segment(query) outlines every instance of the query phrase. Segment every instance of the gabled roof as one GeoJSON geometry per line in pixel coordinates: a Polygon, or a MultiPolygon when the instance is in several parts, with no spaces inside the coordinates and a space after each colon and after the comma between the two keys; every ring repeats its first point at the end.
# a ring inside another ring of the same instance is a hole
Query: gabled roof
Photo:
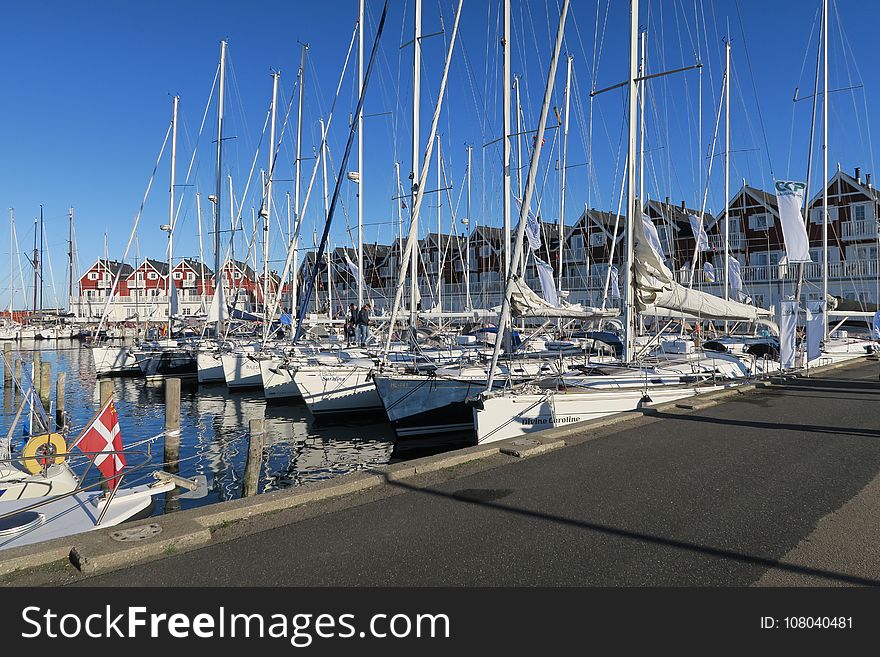
{"type": "MultiPolygon", "coordinates": [[[[876,201],[880,201],[880,193],[873,185],[869,187],[866,182],[861,181],[841,170],[838,170],[827,183],[826,187],[831,188],[834,183],[839,179],[856,189],[870,199],[876,201]]],[[[818,192],[813,196],[809,203],[811,209],[815,204],[822,202],[823,188],[819,188],[818,192]]]]}
{"type": "Polygon", "coordinates": [[[213,270],[203,263],[193,259],[188,258],[183,258],[174,268],[175,270],[184,267],[188,268],[197,273],[201,273],[202,278],[213,276],[213,270]]]}
{"type": "Polygon", "coordinates": [[[108,272],[112,277],[116,276],[120,269],[122,269],[121,278],[126,278],[132,273],[133,269],[131,265],[112,260],[98,259],[80,276],[79,280],[81,280],[90,272],[97,267],[100,266],[108,272]]]}

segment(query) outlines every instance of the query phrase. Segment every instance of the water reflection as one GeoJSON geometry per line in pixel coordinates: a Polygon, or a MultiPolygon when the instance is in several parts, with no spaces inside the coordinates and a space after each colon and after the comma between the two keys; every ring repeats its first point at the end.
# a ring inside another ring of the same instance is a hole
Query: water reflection
{"type": "MultiPolygon", "coordinates": [[[[240,497],[248,449],[248,426],[251,419],[265,419],[265,432],[259,491],[264,492],[290,487],[385,463],[391,458],[394,444],[393,432],[389,424],[378,417],[358,417],[336,422],[316,422],[301,402],[282,405],[267,405],[260,392],[230,393],[225,385],[184,386],[181,391],[181,435],[176,463],[165,463],[165,468],[187,477],[204,474],[209,482],[208,496],[200,499],[170,496],[155,509],[156,514],[240,497]]],[[[17,346],[12,356],[23,361],[23,370],[29,371],[35,350],[39,350],[42,362],[52,362],[52,392],[59,369],[67,372],[66,405],[72,429],[69,438],[74,438],[97,412],[100,402],[100,385],[89,350],[74,341],[38,341],[17,346]]],[[[127,445],[162,432],[164,424],[164,385],[147,385],[143,378],[111,378],[124,441],[127,445]]],[[[5,434],[14,416],[16,394],[4,388],[4,411],[0,428],[5,434]]],[[[160,437],[151,447],[154,467],[161,468],[166,445],[160,437]]]]}

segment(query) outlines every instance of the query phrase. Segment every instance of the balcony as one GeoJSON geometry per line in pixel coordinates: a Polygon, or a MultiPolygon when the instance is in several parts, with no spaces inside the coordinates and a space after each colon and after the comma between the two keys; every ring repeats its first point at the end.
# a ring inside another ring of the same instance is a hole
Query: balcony
{"type": "MultiPolygon", "coordinates": [[[[745,237],[743,233],[730,232],[729,237],[729,249],[732,251],[745,251],[745,237]]],[[[722,252],[724,248],[724,239],[723,235],[716,235],[714,234],[709,236],[709,245],[711,249],[717,252],[722,252]]]]}
{"type": "Polygon", "coordinates": [[[876,219],[868,219],[864,220],[854,220],[842,223],[842,239],[851,241],[864,240],[876,240],[880,235],[880,225],[876,219]]]}

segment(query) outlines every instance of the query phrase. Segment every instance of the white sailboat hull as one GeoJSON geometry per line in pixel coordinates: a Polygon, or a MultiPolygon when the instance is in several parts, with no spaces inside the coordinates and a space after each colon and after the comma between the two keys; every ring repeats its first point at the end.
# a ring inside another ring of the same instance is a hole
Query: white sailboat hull
{"type": "Polygon", "coordinates": [[[224,383],[225,379],[222,361],[220,354],[216,351],[201,350],[197,352],[197,359],[198,383],[224,383]]]}
{"type": "MultiPolygon", "coordinates": [[[[174,482],[157,482],[150,484],[119,489],[110,502],[99,527],[96,523],[107,503],[102,492],[85,491],[46,503],[32,510],[39,516],[32,526],[22,531],[5,530],[0,536],[0,550],[39,542],[117,525],[129,519],[150,506],[153,496],[172,490],[175,486],[174,482]]],[[[20,500],[22,501],[0,503],[0,515],[33,505],[35,500],[20,500]]]]}
{"type": "Polygon", "coordinates": [[[92,354],[97,375],[128,374],[140,374],[141,370],[136,357],[128,347],[112,346],[95,346],[90,349],[92,354]]]}
{"type": "Polygon", "coordinates": [[[378,410],[383,407],[372,378],[372,369],[354,366],[333,365],[331,366],[307,366],[298,368],[294,373],[294,380],[309,410],[315,415],[344,412],[378,410]]]}
{"type": "Polygon", "coordinates": [[[272,399],[301,398],[302,394],[295,382],[293,369],[281,368],[283,358],[277,357],[259,360],[264,396],[267,400],[272,399]]]}
{"type": "Polygon", "coordinates": [[[259,360],[253,357],[253,353],[224,353],[221,358],[224,376],[227,387],[231,389],[258,388],[263,386],[259,360]]]}
{"type": "Polygon", "coordinates": [[[512,393],[490,396],[482,401],[482,408],[474,407],[474,420],[479,444],[494,442],[552,428],[564,426],[595,419],[621,412],[638,410],[643,404],[646,392],[653,404],[675,401],[693,396],[699,392],[720,389],[724,386],[705,386],[698,388],[689,386],[659,385],[650,387],[636,386],[625,388],[590,389],[576,392],[559,392],[553,391],[519,394],[512,393]]]}

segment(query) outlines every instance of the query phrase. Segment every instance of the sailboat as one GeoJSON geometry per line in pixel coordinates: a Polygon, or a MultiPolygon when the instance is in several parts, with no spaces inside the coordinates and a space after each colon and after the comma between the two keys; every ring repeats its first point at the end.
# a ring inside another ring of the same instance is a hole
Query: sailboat
{"type": "MultiPolygon", "coordinates": [[[[729,354],[692,353],[686,348],[680,356],[667,355],[654,361],[647,355],[636,361],[635,312],[656,312],[663,310],[701,319],[754,321],[769,316],[768,311],[718,297],[680,285],[646,236],[646,227],[635,192],[636,167],[635,140],[637,108],[637,78],[638,0],[632,0],[631,7],[628,158],[628,214],[626,226],[627,268],[624,362],[594,366],[583,373],[568,373],[497,391],[493,389],[494,370],[490,369],[487,390],[471,399],[478,443],[492,442],[543,429],[580,422],[622,411],[638,409],[646,404],[678,400],[704,391],[720,389],[748,378],[751,374],[741,359],[729,354]]],[[[534,181],[536,158],[540,151],[540,142],[568,2],[563,5],[557,37],[557,48],[551,66],[536,146],[533,154],[512,262],[517,262],[523,246],[524,220],[534,181]]],[[[506,327],[510,312],[512,292],[517,282],[515,273],[510,270],[499,326],[506,327]]],[[[493,355],[493,366],[497,362],[501,344],[500,334],[493,355]]]]}

